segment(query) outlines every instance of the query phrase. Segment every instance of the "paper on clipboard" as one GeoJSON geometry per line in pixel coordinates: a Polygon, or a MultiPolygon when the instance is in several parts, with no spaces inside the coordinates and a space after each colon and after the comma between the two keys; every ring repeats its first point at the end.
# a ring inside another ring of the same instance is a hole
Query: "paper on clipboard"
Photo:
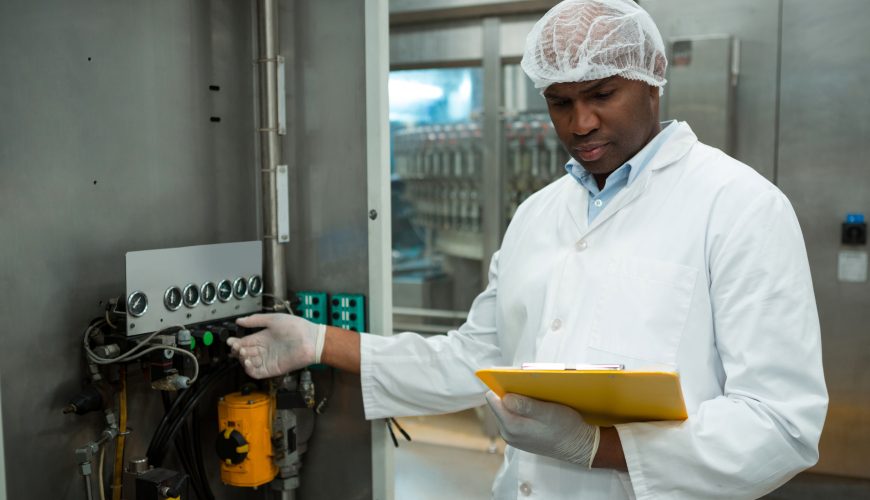
{"type": "Polygon", "coordinates": [[[524,369],[495,367],[476,371],[477,376],[500,397],[507,393],[515,393],[541,400],[567,405],[581,413],[586,421],[593,425],[610,426],[619,423],[665,420],[685,420],[687,415],[677,372],[611,369],[524,369]]]}

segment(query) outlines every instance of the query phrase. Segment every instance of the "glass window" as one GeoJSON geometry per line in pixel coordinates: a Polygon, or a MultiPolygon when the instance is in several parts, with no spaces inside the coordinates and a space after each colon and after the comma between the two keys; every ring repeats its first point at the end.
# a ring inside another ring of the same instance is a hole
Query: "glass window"
{"type": "MultiPolygon", "coordinates": [[[[478,188],[480,180],[481,136],[479,122],[482,106],[482,71],[477,67],[393,71],[389,79],[393,221],[394,306],[399,307],[456,310],[466,310],[480,289],[479,268],[482,249],[478,188]],[[464,285],[457,275],[468,274],[467,267],[473,268],[474,284],[464,285]]],[[[433,327],[433,332],[447,330],[433,327]]]]}

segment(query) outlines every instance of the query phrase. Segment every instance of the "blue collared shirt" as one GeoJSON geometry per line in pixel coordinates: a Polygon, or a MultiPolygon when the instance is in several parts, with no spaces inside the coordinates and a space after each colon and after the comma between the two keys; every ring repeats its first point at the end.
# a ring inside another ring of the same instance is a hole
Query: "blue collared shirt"
{"type": "Polygon", "coordinates": [[[672,126],[674,120],[662,123],[662,130],[645,146],[634,156],[607,177],[604,188],[599,190],[597,183],[593,175],[584,169],[582,165],[572,158],[565,166],[566,170],[585,188],[589,191],[589,196],[587,214],[587,219],[590,224],[621,190],[632,183],[648,164],[650,160],[658,151],[676,127],[672,126]]]}

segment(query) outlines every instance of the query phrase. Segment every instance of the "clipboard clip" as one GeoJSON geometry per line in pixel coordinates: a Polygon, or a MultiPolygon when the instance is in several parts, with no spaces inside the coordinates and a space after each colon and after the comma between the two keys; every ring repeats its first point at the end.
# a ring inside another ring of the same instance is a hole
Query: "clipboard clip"
{"type": "Polygon", "coordinates": [[[523,363],[520,367],[524,370],[542,370],[565,371],[584,371],[607,370],[619,371],[625,369],[624,364],[576,364],[554,363],[538,363],[533,362],[529,363],[523,363]]]}

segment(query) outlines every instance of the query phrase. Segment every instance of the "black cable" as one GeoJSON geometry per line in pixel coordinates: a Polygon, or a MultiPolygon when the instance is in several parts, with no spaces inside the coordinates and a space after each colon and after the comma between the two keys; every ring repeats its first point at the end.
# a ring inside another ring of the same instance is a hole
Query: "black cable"
{"type": "MultiPolygon", "coordinates": [[[[179,410],[183,405],[185,401],[192,397],[202,386],[199,380],[192,388],[181,391],[179,397],[175,399],[171,407],[165,414],[158,426],[157,430],[152,438],[152,442],[160,441],[165,439],[164,434],[169,422],[175,419],[179,410]]],[[[203,374],[203,379],[213,375],[220,367],[211,370],[203,374]]]]}
{"type": "Polygon", "coordinates": [[[185,421],[182,426],[180,435],[176,437],[174,445],[179,456],[185,455],[184,467],[191,479],[196,495],[199,500],[214,500],[205,493],[208,487],[203,478],[200,474],[200,470],[196,467],[196,453],[193,447],[193,443],[187,423],[185,421]]]}
{"type": "Polygon", "coordinates": [[[162,460],[170,438],[167,434],[170,424],[178,420],[182,409],[188,401],[192,399],[207,386],[211,384],[213,380],[220,377],[233,363],[229,362],[225,362],[216,369],[206,374],[192,387],[182,392],[173,402],[171,407],[165,414],[154,433],[146,455],[151,464],[158,467],[162,464],[162,460]]]}
{"type": "MultiPolygon", "coordinates": [[[[175,441],[175,448],[180,462],[183,468],[189,475],[194,493],[199,500],[206,500],[202,489],[202,480],[194,473],[199,472],[192,469],[192,455],[189,450],[184,447],[184,440],[186,432],[182,432],[182,436],[175,441]]],[[[169,394],[165,392],[161,392],[161,397],[167,414],[172,406],[169,394]]]]}
{"type": "Polygon", "coordinates": [[[193,440],[192,445],[194,452],[194,461],[203,484],[204,488],[204,492],[207,500],[216,500],[208,482],[208,476],[205,468],[204,459],[202,452],[203,448],[202,445],[200,424],[198,407],[195,407],[192,417],[192,432],[193,440]]]}
{"type": "Polygon", "coordinates": [[[410,442],[412,441],[411,436],[407,433],[396,419],[392,417],[390,417],[390,419],[406,440],[410,442]]]}
{"type": "Polygon", "coordinates": [[[183,435],[179,435],[174,442],[174,446],[182,465],[183,469],[187,472],[196,497],[200,500],[204,500],[204,496],[201,488],[201,484],[198,477],[193,473],[192,464],[192,458],[190,455],[190,451],[185,446],[183,440],[183,435]]]}
{"type": "Polygon", "coordinates": [[[172,417],[183,404],[184,400],[188,398],[188,394],[192,395],[195,389],[187,389],[179,394],[172,403],[170,407],[166,410],[164,415],[157,427],[153,435],[146,454],[150,464],[156,467],[162,466],[162,459],[158,459],[156,452],[158,443],[162,443],[164,440],[165,431],[169,424],[173,419],[172,417]]]}
{"type": "MultiPolygon", "coordinates": [[[[173,416],[182,405],[183,401],[188,397],[188,393],[191,395],[196,390],[192,388],[180,392],[179,396],[175,398],[171,405],[165,412],[153,435],[146,454],[150,463],[158,468],[161,464],[155,456],[156,444],[162,441],[165,430],[173,416]]],[[[164,399],[164,405],[167,402],[164,399]]]]}
{"type": "Polygon", "coordinates": [[[399,447],[399,444],[392,427],[392,419],[387,419],[386,421],[386,425],[395,448],[399,447]]]}
{"type": "Polygon", "coordinates": [[[203,385],[198,387],[199,390],[188,400],[180,410],[180,414],[176,420],[170,424],[164,442],[157,443],[154,452],[154,458],[161,461],[166,452],[166,444],[178,431],[185,418],[199,403],[202,398],[208,391],[233,364],[226,364],[207,378],[200,381],[203,385]]]}

